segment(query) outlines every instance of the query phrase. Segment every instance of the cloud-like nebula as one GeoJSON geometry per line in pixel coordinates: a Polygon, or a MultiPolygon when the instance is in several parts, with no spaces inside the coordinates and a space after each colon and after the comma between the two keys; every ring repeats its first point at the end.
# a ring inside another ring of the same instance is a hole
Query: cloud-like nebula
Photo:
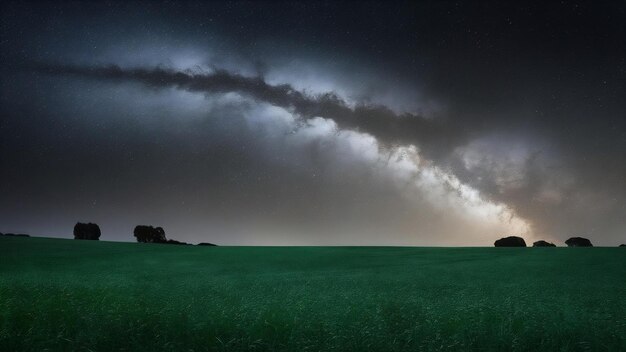
{"type": "Polygon", "coordinates": [[[123,68],[113,65],[101,67],[43,64],[33,64],[36,70],[43,73],[96,78],[94,79],[136,81],[152,87],[174,87],[192,92],[211,93],[239,92],[269,104],[293,110],[297,114],[306,118],[321,116],[333,119],[342,128],[353,129],[374,135],[381,142],[391,144],[417,143],[425,154],[432,156],[447,152],[466,141],[465,133],[453,125],[437,119],[428,119],[407,113],[397,114],[387,107],[379,105],[358,105],[353,108],[332,91],[312,96],[299,91],[288,84],[270,85],[261,77],[248,77],[222,70],[206,73],[189,70],[177,71],[161,68],[146,69],[142,68],[123,68]]]}
{"type": "Polygon", "coordinates": [[[401,13],[376,6],[303,6],[316,16],[303,18],[300,6],[280,5],[289,14],[271,21],[277,6],[228,6],[216,4],[190,12],[174,6],[164,15],[165,5],[120,5],[113,11],[86,4],[62,5],[61,11],[38,4],[12,5],[2,21],[1,140],[0,219],[8,231],[64,235],[76,220],[96,221],[112,239],[124,239],[136,223],[162,225],[175,239],[240,244],[349,244],[490,245],[496,237],[513,234],[561,242],[571,236],[591,236],[595,245],[623,243],[626,205],[626,127],[624,99],[623,40],[616,34],[623,25],[609,5],[588,8],[590,18],[603,18],[590,27],[562,3],[557,11],[535,11],[543,22],[561,25],[534,32],[524,25],[528,14],[503,5],[511,21],[501,23],[488,9],[467,5],[406,5],[401,13]],[[579,58],[564,63],[563,56],[579,58]],[[475,18],[471,26],[462,19],[475,18]]]}

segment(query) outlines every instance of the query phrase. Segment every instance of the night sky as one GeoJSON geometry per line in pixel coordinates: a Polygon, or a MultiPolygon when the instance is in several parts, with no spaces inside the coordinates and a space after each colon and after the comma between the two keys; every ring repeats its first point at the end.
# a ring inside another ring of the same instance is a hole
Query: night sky
{"type": "Polygon", "coordinates": [[[138,224],[162,226],[170,239],[231,245],[393,245],[484,246],[505,235],[521,235],[529,242],[542,238],[560,244],[572,235],[590,238],[594,244],[612,246],[626,241],[626,1],[527,3],[494,1],[372,2],[306,2],[143,3],[139,2],[3,3],[0,7],[0,231],[70,238],[76,221],[99,223],[103,240],[133,241],[132,230],[138,224]]]}

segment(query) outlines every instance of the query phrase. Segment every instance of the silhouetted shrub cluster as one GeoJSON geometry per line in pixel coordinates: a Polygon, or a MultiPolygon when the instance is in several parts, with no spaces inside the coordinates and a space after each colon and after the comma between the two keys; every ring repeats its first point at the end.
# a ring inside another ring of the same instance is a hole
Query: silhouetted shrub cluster
{"type": "Polygon", "coordinates": [[[584,238],[580,237],[573,237],[565,241],[565,242],[568,247],[591,247],[593,246],[589,239],[584,238]]]}
{"type": "Polygon", "coordinates": [[[137,225],[134,230],[134,237],[136,237],[137,242],[144,243],[165,243],[167,240],[163,228],[143,225],[137,225]]]}
{"type": "MultiPolygon", "coordinates": [[[[188,243],[171,239],[167,239],[163,228],[144,225],[137,225],[133,232],[134,236],[139,243],[155,243],[181,245],[189,245],[188,243]]],[[[73,233],[74,235],[74,239],[87,240],[99,240],[101,233],[99,226],[94,223],[84,223],[78,222],[74,227],[73,233]]],[[[4,234],[0,233],[0,236],[12,236],[29,237],[29,235],[8,233],[4,234]]],[[[215,244],[207,243],[200,243],[201,246],[216,246],[215,244]]]]}
{"type": "MultiPolygon", "coordinates": [[[[523,238],[515,236],[509,236],[495,241],[494,246],[497,247],[526,247],[526,244],[523,238]]],[[[593,246],[590,240],[585,238],[579,237],[572,237],[565,241],[565,244],[569,247],[593,247],[593,246]]],[[[555,243],[551,243],[544,240],[540,240],[533,243],[533,247],[556,247],[555,243]]]]}
{"type": "Polygon", "coordinates": [[[134,235],[136,238],[137,242],[144,243],[155,243],[168,244],[183,245],[187,245],[188,243],[166,238],[165,232],[162,227],[157,227],[142,225],[137,225],[134,230],[134,235]]]}
{"type": "Polygon", "coordinates": [[[553,243],[550,243],[544,240],[540,240],[533,243],[533,247],[555,247],[557,246],[553,243]]]}
{"type": "Polygon", "coordinates": [[[509,236],[495,241],[494,246],[497,247],[526,247],[526,244],[523,238],[515,236],[509,236]]]}

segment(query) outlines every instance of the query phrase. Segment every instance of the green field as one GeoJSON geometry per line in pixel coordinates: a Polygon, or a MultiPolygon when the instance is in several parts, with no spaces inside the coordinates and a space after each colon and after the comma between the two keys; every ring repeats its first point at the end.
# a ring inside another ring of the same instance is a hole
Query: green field
{"type": "Polygon", "coordinates": [[[0,237],[0,351],[43,350],[109,351],[114,350],[143,351],[167,350],[172,351],[265,351],[468,351],[564,351],[575,350],[626,351],[626,248],[437,248],[359,247],[208,247],[0,237]]]}

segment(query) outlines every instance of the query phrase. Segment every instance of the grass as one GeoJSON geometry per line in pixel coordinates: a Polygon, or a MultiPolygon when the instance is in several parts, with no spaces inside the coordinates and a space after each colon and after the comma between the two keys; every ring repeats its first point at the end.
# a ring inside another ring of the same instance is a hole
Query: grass
{"type": "Polygon", "coordinates": [[[414,248],[378,247],[207,247],[0,237],[0,351],[42,350],[79,351],[375,351],[626,351],[626,248],[414,248]]]}

